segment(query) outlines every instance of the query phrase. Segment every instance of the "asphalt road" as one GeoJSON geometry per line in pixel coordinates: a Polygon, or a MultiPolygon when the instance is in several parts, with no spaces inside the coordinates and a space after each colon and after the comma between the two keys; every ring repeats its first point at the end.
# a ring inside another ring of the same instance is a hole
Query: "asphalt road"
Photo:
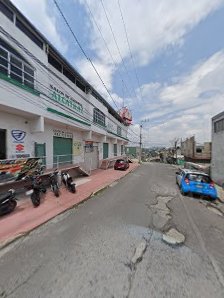
{"type": "Polygon", "coordinates": [[[0,253],[0,297],[32,298],[87,297],[203,297],[224,297],[224,262],[223,258],[224,236],[224,217],[217,214],[204,203],[197,199],[181,196],[175,182],[175,168],[169,165],[157,164],[143,164],[138,169],[93,198],[78,207],[63,214],[4,249],[0,253]],[[176,246],[169,245],[162,240],[162,233],[174,227],[186,237],[184,244],[176,246]],[[141,257],[136,261],[138,252],[141,257]]]}

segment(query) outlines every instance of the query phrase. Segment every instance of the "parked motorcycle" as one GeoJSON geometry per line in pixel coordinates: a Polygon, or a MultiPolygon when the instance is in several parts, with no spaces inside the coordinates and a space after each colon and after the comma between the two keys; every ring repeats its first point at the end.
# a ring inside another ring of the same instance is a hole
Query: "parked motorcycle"
{"type": "Polygon", "coordinates": [[[75,193],[76,191],[76,185],[69,173],[65,171],[62,171],[61,175],[62,179],[62,182],[70,192],[75,193]]]}
{"type": "Polygon", "coordinates": [[[59,173],[57,169],[54,172],[49,175],[50,181],[51,190],[53,191],[55,196],[58,197],[59,197],[60,193],[59,188],[59,184],[58,179],[59,173]]]}
{"type": "Polygon", "coordinates": [[[34,175],[31,175],[26,178],[26,180],[31,181],[31,185],[30,185],[25,188],[29,189],[26,191],[26,195],[30,197],[34,207],[38,207],[40,205],[41,193],[46,193],[46,188],[43,184],[42,180],[40,176],[40,172],[35,172],[34,175]]]}
{"type": "Polygon", "coordinates": [[[0,195],[0,216],[5,215],[12,212],[15,208],[17,205],[17,203],[15,195],[15,191],[14,189],[10,189],[7,193],[3,194],[0,195]]]}

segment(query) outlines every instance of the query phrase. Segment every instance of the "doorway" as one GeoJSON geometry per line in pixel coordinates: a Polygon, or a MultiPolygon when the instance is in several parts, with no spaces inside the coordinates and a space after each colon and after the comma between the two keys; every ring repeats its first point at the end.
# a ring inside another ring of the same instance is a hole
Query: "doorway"
{"type": "Polygon", "coordinates": [[[108,158],[109,154],[109,148],[108,143],[103,143],[103,159],[104,159],[108,158]]]}
{"type": "Polygon", "coordinates": [[[53,140],[53,147],[54,163],[54,167],[57,166],[62,166],[68,164],[72,164],[72,140],[73,139],[69,138],[56,137],[54,135],[53,140]]]}
{"type": "Polygon", "coordinates": [[[37,143],[35,141],[35,157],[40,157],[42,160],[42,164],[45,165],[46,165],[46,143],[41,143],[43,144],[37,143]]]}
{"type": "Polygon", "coordinates": [[[4,129],[0,129],[0,159],[6,159],[6,154],[7,156],[6,151],[6,130],[4,129]]]}

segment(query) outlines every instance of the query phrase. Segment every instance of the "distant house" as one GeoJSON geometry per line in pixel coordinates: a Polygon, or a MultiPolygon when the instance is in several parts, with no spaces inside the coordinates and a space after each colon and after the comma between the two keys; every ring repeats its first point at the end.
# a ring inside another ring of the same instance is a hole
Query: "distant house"
{"type": "Polygon", "coordinates": [[[184,157],[185,161],[188,161],[198,163],[210,163],[211,159],[211,142],[206,142],[203,144],[197,144],[194,136],[191,137],[186,139],[185,141],[181,142],[181,152],[184,157]]]}
{"type": "Polygon", "coordinates": [[[212,154],[211,167],[211,171],[212,179],[219,184],[223,184],[224,182],[224,110],[223,112],[217,115],[212,118],[212,154]]]}

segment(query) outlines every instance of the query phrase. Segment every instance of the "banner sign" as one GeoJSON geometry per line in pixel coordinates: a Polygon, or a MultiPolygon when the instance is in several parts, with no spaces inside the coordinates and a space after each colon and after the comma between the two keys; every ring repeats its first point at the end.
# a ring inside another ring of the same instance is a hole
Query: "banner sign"
{"type": "Polygon", "coordinates": [[[80,113],[83,113],[83,107],[80,103],[75,100],[70,96],[57,88],[51,84],[50,83],[51,94],[50,94],[53,101],[54,101],[64,106],[76,111],[80,113]]]}
{"type": "Polygon", "coordinates": [[[76,141],[74,142],[73,143],[73,154],[74,156],[78,156],[81,155],[82,149],[82,143],[80,141],[76,141]]]}
{"type": "Polygon", "coordinates": [[[38,167],[40,163],[40,159],[38,158],[26,158],[22,159],[14,159],[0,160],[0,183],[5,182],[11,180],[19,180],[23,177],[34,172],[37,167],[38,167]]]}

